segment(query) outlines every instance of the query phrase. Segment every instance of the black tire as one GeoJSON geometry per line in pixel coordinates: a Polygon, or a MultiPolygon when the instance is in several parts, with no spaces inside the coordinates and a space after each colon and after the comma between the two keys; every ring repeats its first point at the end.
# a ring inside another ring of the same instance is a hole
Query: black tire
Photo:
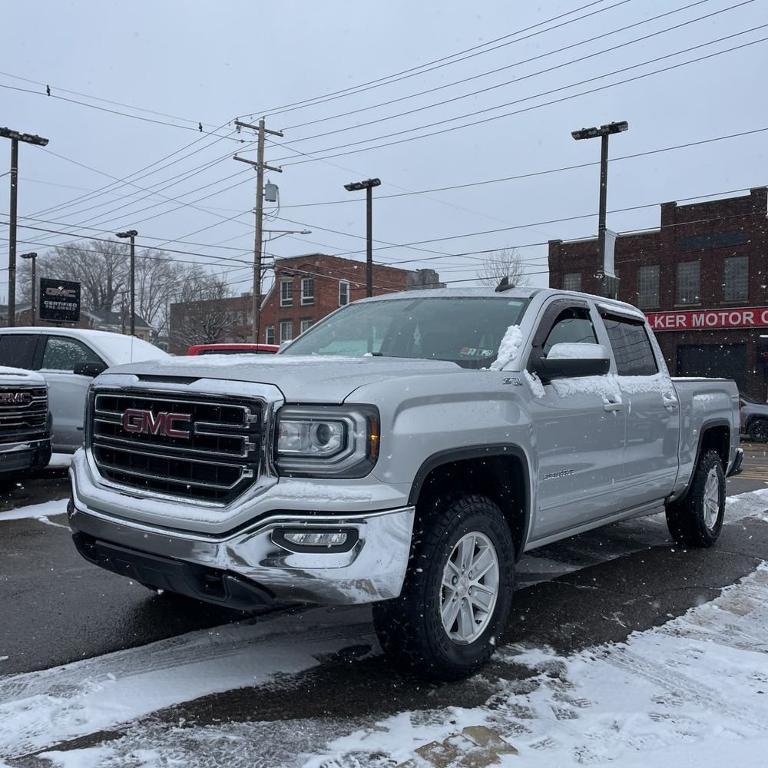
{"type": "Polygon", "coordinates": [[[756,441],[763,442],[768,441],[768,420],[762,419],[753,419],[749,426],[748,434],[751,439],[756,441]]]}
{"type": "Polygon", "coordinates": [[[718,452],[714,450],[709,450],[701,456],[695,469],[690,488],[685,497],[680,501],[667,504],[666,515],[669,531],[676,542],[682,546],[703,548],[712,546],[716,541],[721,531],[725,509],[726,488],[722,460],[718,452]],[[707,481],[711,474],[716,477],[717,487],[717,515],[713,522],[708,523],[705,499],[707,481]]]}
{"type": "Polygon", "coordinates": [[[496,639],[503,631],[509,618],[514,582],[515,549],[508,524],[498,506],[485,497],[474,495],[460,498],[437,500],[430,511],[418,516],[413,538],[414,543],[403,589],[399,598],[373,605],[374,623],[379,640],[385,652],[396,665],[433,680],[457,680],[471,675],[490,658],[495,648],[496,639]],[[444,628],[440,611],[444,568],[457,544],[467,533],[481,533],[492,545],[498,559],[498,585],[496,601],[485,629],[474,641],[467,643],[455,642],[444,628]]]}

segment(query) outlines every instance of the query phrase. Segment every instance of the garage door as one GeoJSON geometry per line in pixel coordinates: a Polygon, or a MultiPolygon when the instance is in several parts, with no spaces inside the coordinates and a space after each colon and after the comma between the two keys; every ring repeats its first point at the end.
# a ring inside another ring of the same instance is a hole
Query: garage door
{"type": "Polygon", "coordinates": [[[741,392],[746,389],[747,361],[746,344],[716,345],[703,345],[680,345],[677,349],[677,364],[676,376],[697,376],[731,378],[735,380],[741,392]]]}

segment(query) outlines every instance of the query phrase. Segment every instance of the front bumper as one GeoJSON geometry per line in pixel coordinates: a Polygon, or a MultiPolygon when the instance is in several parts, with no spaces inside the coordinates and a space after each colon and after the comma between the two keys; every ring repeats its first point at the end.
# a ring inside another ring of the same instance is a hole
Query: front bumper
{"type": "Polygon", "coordinates": [[[333,516],[280,514],[223,536],[211,536],[158,528],[107,516],[86,507],[75,496],[69,506],[69,523],[79,550],[90,562],[147,584],[237,608],[254,607],[265,602],[308,602],[326,604],[350,604],[374,602],[396,597],[400,594],[409,557],[414,513],[413,506],[379,512],[333,516]],[[292,551],[274,541],[276,532],[304,527],[337,529],[342,528],[357,532],[354,546],[347,551],[292,551]]]}
{"type": "Polygon", "coordinates": [[[49,438],[33,440],[28,440],[16,443],[10,443],[0,444],[0,476],[4,475],[24,472],[28,470],[34,470],[43,468],[49,463],[51,454],[51,442],[49,438]]]}

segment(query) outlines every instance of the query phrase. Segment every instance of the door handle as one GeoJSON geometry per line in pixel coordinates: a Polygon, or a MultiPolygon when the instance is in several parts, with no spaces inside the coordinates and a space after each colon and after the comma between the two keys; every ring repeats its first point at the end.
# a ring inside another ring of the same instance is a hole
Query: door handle
{"type": "Polygon", "coordinates": [[[605,402],[603,405],[604,410],[608,412],[614,412],[623,409],[624,405],[622,402],[605,402]]]}
{"type": "Polygon", "coordinates": [[[670,411],[677,410],[679,404],[677,400],[672,398],[663,398],[663,403],[665,408],[670,411]]]}

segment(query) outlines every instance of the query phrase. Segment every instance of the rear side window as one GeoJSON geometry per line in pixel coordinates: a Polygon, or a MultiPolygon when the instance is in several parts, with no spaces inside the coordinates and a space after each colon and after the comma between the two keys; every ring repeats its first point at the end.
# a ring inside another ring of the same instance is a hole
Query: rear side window
{"type": "Polygon", "coordinates": [[[41,368],[50,370],[73,371],[76,364],[81,363],[103,363],[100,357],[88,347],[76,339],[52,336],[47,338],[41,368]]]}
{"type": "Polygon", "coordinates": [[[613,353],[616,360],[618,374],[630,376],[637,375],[652,375],[658,372],[658,368],[650,341],[644,324],[640,322],[635,322],[614,316],[603,316],[613,353]]]}
{"type": "Polygon", "coordinates": [[[31,334],[2,334],[0,337],[0,365],[25,369],[32,369],[34,364],[34,356],[37,343],[39,336],[31,334]]]}

